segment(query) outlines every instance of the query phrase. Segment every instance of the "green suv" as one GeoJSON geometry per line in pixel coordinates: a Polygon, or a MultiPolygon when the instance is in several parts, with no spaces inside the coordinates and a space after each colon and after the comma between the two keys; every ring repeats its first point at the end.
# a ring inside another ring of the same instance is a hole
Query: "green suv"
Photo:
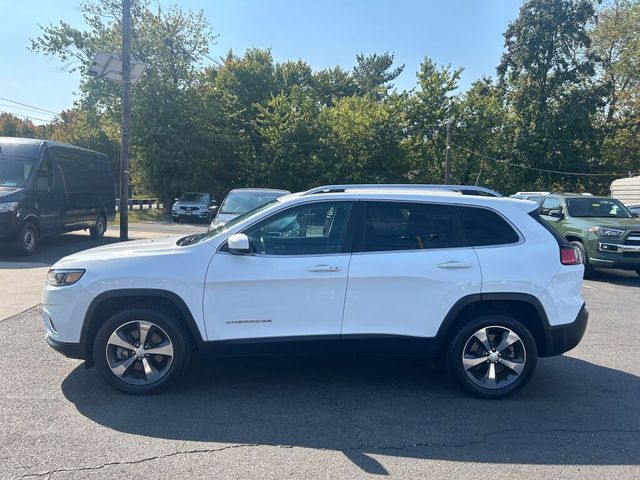
{"type": "Polygon", "coordinates": [[[540,216],[580,251],[585,268],[585,276],[592,273],[594,267],[633,270],[640,274],[640,220],[617,199],[576,194],[552,194],[545,197],[540,209],[540,216]]]}

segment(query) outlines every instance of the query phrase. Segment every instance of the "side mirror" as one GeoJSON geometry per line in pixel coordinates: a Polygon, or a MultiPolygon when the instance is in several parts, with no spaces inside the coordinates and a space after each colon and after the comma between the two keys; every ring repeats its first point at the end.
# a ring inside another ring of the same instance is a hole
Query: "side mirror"
{"type": "Polygon", "coordinates": [[[638,218],[640,218],[640,213],[636,212],[632,212],[633,217],[638,218]]]}
{"type": "Polygon", "coordinates": [[[178,199],[180,198],[176,197],[174,198],[174,202],[176,202],[180,200],[178,199]]]}
{"type": "Polygon", "coordinates": [[[213,205],[208,208],[209,212],[213,214],[214,213],[217,211],[218,207],[217,205],[213,205]]]}
{"type": "Polygon", "coordinates": [[[251,253],[249,241],[248,237],[245,234],[240,233],[232,235],[228,238],[227,244],[228,250],[230,253],[243,255],[251,253]]]}
{"type": "Polygon", "coordinates": [[[564,215],[561,209],[551,209],[548,211],[548,215],[555,218],[562,219],[564,218],[564,215]]]}

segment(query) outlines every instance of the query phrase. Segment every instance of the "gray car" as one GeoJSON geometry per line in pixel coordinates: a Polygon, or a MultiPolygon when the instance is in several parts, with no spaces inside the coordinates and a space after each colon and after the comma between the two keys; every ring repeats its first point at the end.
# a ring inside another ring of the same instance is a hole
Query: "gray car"
{"type": "Polygon", "coordinates": [[[173,221],[177,222],[182,219],[191,220],[201,220],[208,221],[211,214],[210,207],[215,204],[215,199],[209,193],[195,192],[185,192],[175,202],[172,207],[172,215],[173,221]]]}
{"type": "Polygon", "coordinates": [[[222,226],[230,220],[242,214],[259,207],[278,198],[292,193],[286,190],[252,188],[246,188],[231,190],[224,199],[211,223],[209,230],[222,226]]]}

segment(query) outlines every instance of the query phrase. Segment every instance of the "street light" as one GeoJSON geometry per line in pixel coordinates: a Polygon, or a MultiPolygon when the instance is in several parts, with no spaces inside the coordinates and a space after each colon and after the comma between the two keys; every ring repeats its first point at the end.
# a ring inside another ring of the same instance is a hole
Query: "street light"
{"type": "Polygon", "coordinates": [[[131,0],[123,0],[123,10],[122,33],[123,49],[122,56],[100,53],[96,54],[89,69],[88,74],[122,83],[122,116],[121,139],[120,186],[120,202],[119,206],[120,216],[120,241],[126,241],[128,237],[128,195],[129,173],[129,160],[128,156],[129,146],[129,120],[131,108],[130,101],[130,86],[139,80],[146,66],[143,62],[131,61],[130,45],[131,41],[131,0]]]}

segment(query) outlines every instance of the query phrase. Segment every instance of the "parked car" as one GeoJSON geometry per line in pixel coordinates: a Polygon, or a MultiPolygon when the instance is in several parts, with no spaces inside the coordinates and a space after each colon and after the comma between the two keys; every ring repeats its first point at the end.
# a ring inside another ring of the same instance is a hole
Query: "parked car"
{"type": "Polygon", "coordinates": [[[528,200],[533,199],[530,197],[535,197],[537,198],[541,196],[545,196],[551,194],[551,192],[543,192],[545,191],[537,192],[532,192],[525,191],[521,192],[518,192],[512,195],[510,195],[510,198],[515,198],[519,199],[528,200]]]}
{"type": "Polygon", "coordinates": [[[246,212],[258,207],[275,199],[292,193],[286,190],[254,188],[233,189],[227,194],[211,222],[209,231],[223,225],[230,220],[246,212]]]}
{"type": "Polygon", "coordinates": [[[640,215],[640,204],[630,204],[632,205],[627,205],[627,206],[632,213],[635,215],[633,216],[639,217],[640,215]]]}
{"type": "Polygon", "coordinates": [[[136,394],[155,392],[165,388],[185,371],[192,353],[211,355],[342,353],[391,354],[445,358],[455,379],[473,396],[501,399],[523,388],[533,375],[538,357],[556,356],[572,348],[582,339],[588,316],[581,294],[583,270],[577,251],[541,219],[533,202],[412,189],[385,189],[371,190],[324,187],[272,200],[206,233],[99,247],[61,259],[48,271],[43,298],[43,317],[48,345],[68,356],[84,359],[87,366],[95,365],[105,380],[117,389],[136,394]]]}
{"type": "Polygon", "coordinates": [[[547,222],[580,251],[587,275],[592,273],[594,267],[634,270],[640,275],[640,221],[619,200],[607,197],[586,196],[578,194],[554,194],[546,197],[541,207],[541,216],[547,222]]]}
{"type": "Polygon", "coordinates": [[[113,221],[115,214],[115,175],[108,157],[100,153],[66,144],[45,140],[0,137],[0,243],[11,246],[17,254],[29,255],[35,252],[42,237],[77,230],[88,229],[94,239],[104,236],[109,221],[113,221]]]}
{"type": "Polygon", "coordinates": [[[172,217],[174,222],[178,222],[182,219],[191,220],[202,220],[209,221],[211,214],[211,207],[215,205],[215,199],[210,193],[194,192],[185,192],[175,202],[172,207],[172,217]]]}

